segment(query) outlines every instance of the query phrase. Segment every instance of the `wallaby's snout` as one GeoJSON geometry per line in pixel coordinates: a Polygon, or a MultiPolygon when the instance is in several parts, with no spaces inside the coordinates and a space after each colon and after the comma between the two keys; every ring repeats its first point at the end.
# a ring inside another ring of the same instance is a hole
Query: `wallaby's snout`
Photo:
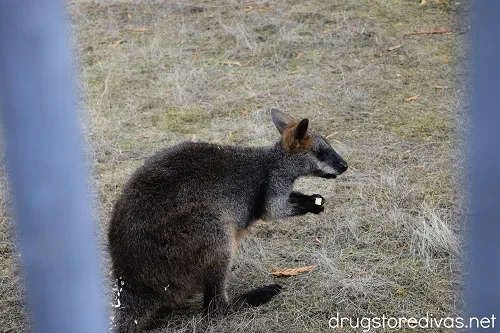
{"type": "Polygon", "coordinates": [[[325,138],[313,131],[308,129],[309,122],[307,118],[299,122],[292,117],[276,109],[272,109],[271,114],[273,122],[282,136],[285,150],[297,160],[300,160],[309,166],[303,173],[329,179],[335,178],[343,173],[348,169],[348,165],[344,159],[339,155],[325,138]]]}
{"type": "Polygon", "coordinates": [[[319,152],[316,156],[320,162],[318,164],[318,170],[316,170],[316,175],[325,178],[335,178],[343,173],[348,169],[348,165],[342,157],[324,140],[326,144],[319,148],[319,152]]]}
{"type": "Polygon", "coordinates": [[[341,173],[345,172],[348,168],[348,164],[344,161],[340,161],[342,162],[339,162],[339,168],[341,173]]]}
{"type": "Polygon", "coordinates": [[[344,160],[341,165],[341,167],[342,173],[346,171],[348,169],[348,165],[344,160]]]}
{"type": "Polygon", "coordinates": [[[313,152],[313,159],[315,159],[316,169],[313,171],[313,175],[320,177],[329,179],[333,179],[345,172],[348,168],[348,164],[343,159],[325,140],[324,147],[320,148],[318,153],[313,152]]]}

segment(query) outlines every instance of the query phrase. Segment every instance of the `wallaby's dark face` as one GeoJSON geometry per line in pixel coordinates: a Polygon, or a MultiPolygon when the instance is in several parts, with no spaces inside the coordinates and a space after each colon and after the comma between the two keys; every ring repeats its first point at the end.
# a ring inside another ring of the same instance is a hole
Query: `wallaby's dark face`
{"type": "Polygon", "coordinates": [[[314,157],[317,168],[313,173],[313,175],[325,178],[335,178],[347,170],[348,165],[343,159],[332,147],[325,138],[311,131],[309,135],[313,137],[313,144],[310,152],[314,157]]]}
{"type": "Polygon", "coordinates": [[[309,119],[304,119],[299,122],[290,116],[273,108],[271,112],[272,119],[276,127],[282,136],[282,142],[284,149],[292,155],[298,158],[307,160],[309,166],[308,170],[311,175],[326,178],[335,178],[347,170],[348,165],[343,159],[322,136],[308,129],[309,119]]]}

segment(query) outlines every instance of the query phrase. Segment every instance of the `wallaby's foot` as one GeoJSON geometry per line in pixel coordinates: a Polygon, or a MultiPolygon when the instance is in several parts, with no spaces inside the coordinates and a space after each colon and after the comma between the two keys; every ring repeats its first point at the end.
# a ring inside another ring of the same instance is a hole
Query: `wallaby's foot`
{"type": "Polygon", "coordinates": [[[310,196],[297,192],[292,192],[290,195],[290,201],[295,211],[295,215],[303,215],[307,213],[311,213],[318,214],[324,211],[324,204],[325,200],[322,196],[318,194],[314,194],[310,196]]]}
{"type": "Polygon", "coordinates": [[[272,284],[270,285],[264,286],[250,291],[237,297],[233,304],[233,310],[236,310],[247,307],[256,307],[266,303],[272,299],[275,296],[281,292],[282,288],[279,284],[272,284]]]}

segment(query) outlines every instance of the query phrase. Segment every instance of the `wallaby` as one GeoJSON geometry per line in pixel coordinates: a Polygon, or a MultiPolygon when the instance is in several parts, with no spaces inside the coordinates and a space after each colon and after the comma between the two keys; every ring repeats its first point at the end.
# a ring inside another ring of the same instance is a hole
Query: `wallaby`
{"type": "Polygon", "coordinates": [[[195,292],[203,292],[205,309],[208,313],[219,314],[265,303],[281,291],[281,287],[275,284],[262,287],[239,296],[230,302],[226,293],[228,274],[240,239],[258,219],[267,220],[310,213],[318,214],[324,210],[324,198],[319,195],[308,195],[293,191],[294,181],[300,176],[313,175],[325,178],[334,178],[347,170],[348,165],[323,137],[308,129],[309,119],[298,121],[274,108],[271,112],[272,119],[281,136],[280,140],[269,147],[251,148],[202,143],[186,142],[161,150],[147,160],[132,176],[114,207],[109,232],[109,247],[115,276],[118,281],[117,328],[119,333],[143,332],[152,316],[161,308],[171,308],[184,301],[195,292]]]}

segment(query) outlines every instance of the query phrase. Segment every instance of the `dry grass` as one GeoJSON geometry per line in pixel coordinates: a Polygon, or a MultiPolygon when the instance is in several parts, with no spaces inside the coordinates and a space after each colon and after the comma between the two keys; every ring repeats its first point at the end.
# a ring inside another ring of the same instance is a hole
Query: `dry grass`
{"type": "MultiPolygon", "coordinates": [[[[87,126],[98,218],[104,234],[112,205],[129,174],[158,148],[188,139],[257,146],[272,143],[278,136],[268,117],[271,106],[310,119],[312,128],[329,137],[351,166],[350,170],[337,180],[301,179],[296,187],[310,193],[321,193],[326,199],[326,214],[271,222],[263,226],[242,244],[230,283],[231,294],[270,282],[279,282],[286,287],[282,295],[266,306],[233,314],[226,318],[210,321],[201,319],[196,300],[166,317],[164,332],[328,332],[328,319],[337,313],[349,317],[395,316],[418,317],[430,311],[435,317],[456,315],[463,303],[460,293],[461,203],[455,182],[458,111],[461,85],[455,77],[463,55],[457,34],[466,28],[454,23],[453,16],[463,8],[460,3],[438,4],[431,0],[426,7],[419,7],[419,1],[381,0],[370,6],[367,1],[300,1],[296,0],[262,1],[213,0],[201,1],[116,2],[112,4],[79,2],[68,5],[74,26],[87,126]],[[272,277],[271,267],[295,267],[304,265],[319,265],[315,271],[289,278],[272,277]],[[416,31],[453,27],[452,35],[408,35],[416,31]],[[419,94],[418,100],[404,103],[402,99],[419,94]],[[132,31],[139,27],[151,28],[144,32],[132,31]]],[[[16,254],[9,221],[0,225],[0,332],[11,328],[16,332],[26,332],[21,295],[22,288],[15,263],[16,254]]],[[[6,177],[2,177],[2,209],[7,212],[6,177]]]]}

